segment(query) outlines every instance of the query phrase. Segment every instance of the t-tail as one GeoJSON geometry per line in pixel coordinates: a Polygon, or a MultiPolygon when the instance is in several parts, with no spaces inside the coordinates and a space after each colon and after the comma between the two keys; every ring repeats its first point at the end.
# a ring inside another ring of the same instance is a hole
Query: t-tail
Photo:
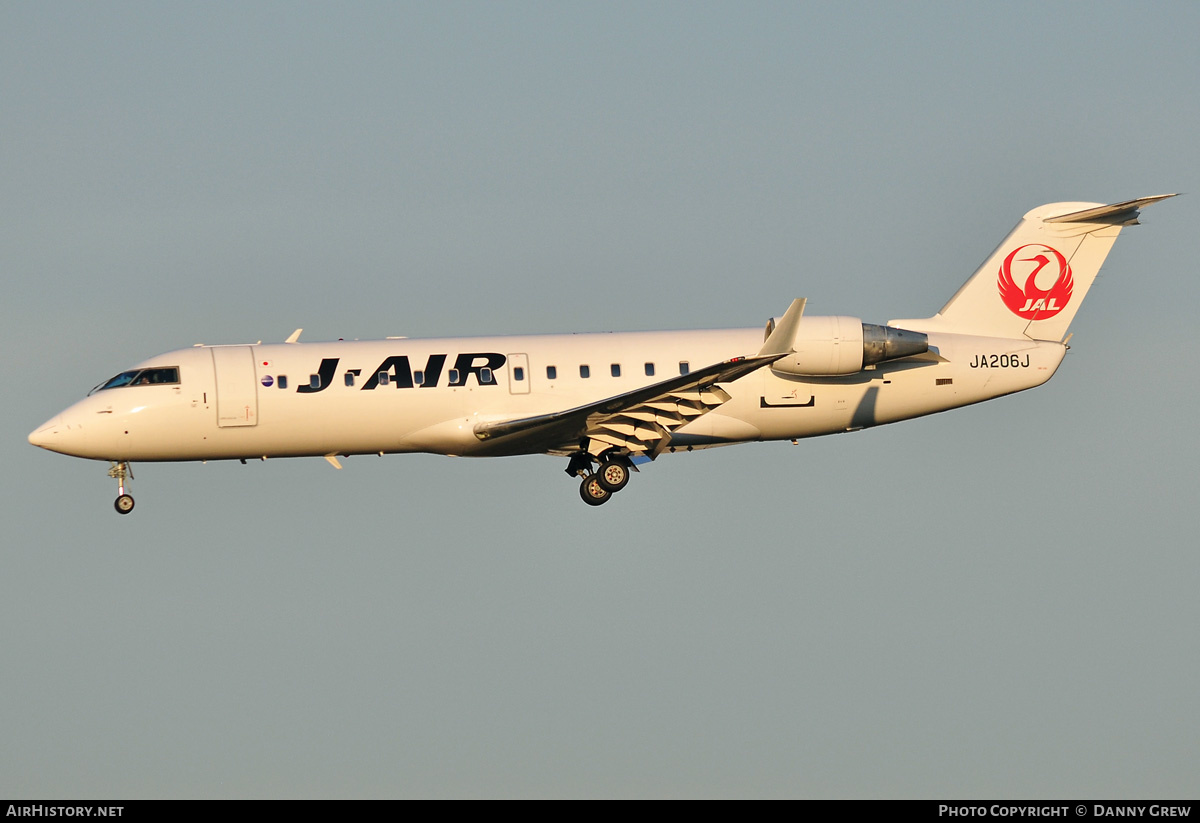
{"type": "Polygon", "coordinates": [[[1110,205],[1072,202],[1048,204],[1030,210],[983,264],[934,317],[917,320],[892,320],[889,325],[921,332],[942,332],[1002,338],[1027,337],[1034,340],[1061,341],[1123,226],[1137,225],[1140,208],[1176,195],[1168,194],[1136,199],[1110,205]]]}

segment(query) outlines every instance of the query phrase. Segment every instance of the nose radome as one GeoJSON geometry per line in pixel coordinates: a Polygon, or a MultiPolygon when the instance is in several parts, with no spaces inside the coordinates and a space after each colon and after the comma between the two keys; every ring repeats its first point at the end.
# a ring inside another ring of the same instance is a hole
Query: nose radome
{"type": "Polygon", "coordinates": [[[60,430],[62,427],[62,415],[57,415],[33,431],[28,437],[29,442],[33,445],[44,448],[51,448],[53,444],[58,438],[60,430]]]}

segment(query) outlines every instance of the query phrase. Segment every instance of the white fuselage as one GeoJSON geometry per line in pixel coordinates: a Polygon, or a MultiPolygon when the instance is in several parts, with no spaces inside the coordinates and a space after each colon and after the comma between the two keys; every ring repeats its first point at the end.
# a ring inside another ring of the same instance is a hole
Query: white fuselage
{"type": "MultiPolygon", "coordinates": [[[[118,461],[163,461],[413,452],[474,456],[514,453],[475,437],[476,424],[556,412],[611,397],[679,374],[743,355],[753,355],[763,343],[762,329],[715,330],[325,342],[238,346],[199,346],[152,357],[133,368],[178,367],[178,384],[124,386],[96,391],[45,423],[29,437],[38,446],[81,457],[118,461]]],[[[749,441],[795,439],[864,428],[951,409],[1037,386],[1052,377],[1067,348],[1056,342],[929,333],[930,355],[883,363],[846,377],[802,377],[776,373],[767,366],[722,386],[732,399],[673,433],[667,451],[749,441]]],[[[569,453],[568,447],[538,450],[569,453]]]]}

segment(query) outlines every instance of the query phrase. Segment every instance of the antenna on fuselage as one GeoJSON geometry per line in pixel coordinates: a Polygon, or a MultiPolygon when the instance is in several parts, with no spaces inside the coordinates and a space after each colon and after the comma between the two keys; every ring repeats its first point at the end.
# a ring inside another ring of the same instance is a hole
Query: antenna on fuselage
{"type": "Polygon", "coordinates": [[[298,328],[283,342],[291,344],[297,343],[300,336],[303,330],[302,328],[298,328]]]}

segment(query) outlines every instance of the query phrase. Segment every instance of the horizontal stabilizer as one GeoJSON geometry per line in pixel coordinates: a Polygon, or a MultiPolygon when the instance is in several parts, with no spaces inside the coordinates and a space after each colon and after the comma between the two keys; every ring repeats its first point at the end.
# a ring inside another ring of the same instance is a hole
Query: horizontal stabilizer
{"type": "Polygon", "coordinates": [[[1047,223],[1071,223],[1094,222],[1110,223],[1118,225],[1135,225],[1138,217],[1138,209],[1143,207],[1178,195],[1176,194],[1164,194],[1166,195],[1151,196],[1069,213],[1043,219],[1047,223]]]}

